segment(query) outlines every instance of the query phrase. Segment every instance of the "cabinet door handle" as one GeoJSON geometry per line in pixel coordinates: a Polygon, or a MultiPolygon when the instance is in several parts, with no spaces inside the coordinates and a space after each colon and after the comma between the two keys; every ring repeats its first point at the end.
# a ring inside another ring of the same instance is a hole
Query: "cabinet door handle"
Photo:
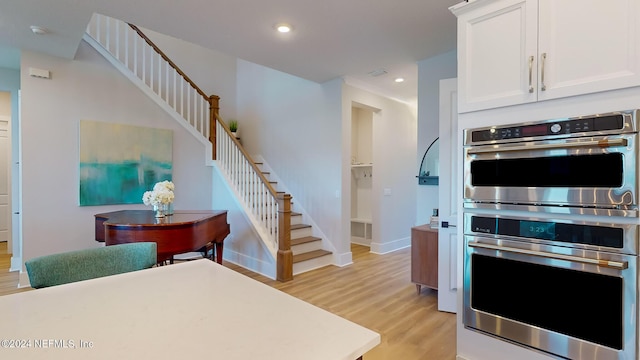
{"type": "Polygon", "coordinates": [[[533,56],[529,56],[529,61],[528,59],[529,65],[529,90],[528,88],[529,93],[533,93],[534,92],[534,88],[532,82],[533,79],[532,78],[533,66],[534,58],[533,56]]]}
{"type": "Polygon", "coordinates": [[[545,78],[545,64],[547,55],[546,53],[542,53],[541,56],[541,91],[546,91],[545,78]]]}

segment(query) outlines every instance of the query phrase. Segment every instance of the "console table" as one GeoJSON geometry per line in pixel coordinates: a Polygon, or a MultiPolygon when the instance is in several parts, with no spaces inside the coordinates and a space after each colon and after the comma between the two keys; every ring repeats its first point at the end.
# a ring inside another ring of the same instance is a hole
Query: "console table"
{"type": "Polygon", "coordinates": [[[438,288],[438,229],[434,229],[427,225],[422,225],[411,228],[411,281],[416,284],[418,294],[420,294],[421,286],[425,286],[437,290],[438,288]]]}
{"type": "Polygon", "coordinates": [[[135,242],[153,241],[158,244],[158,262],[172,260],[174,255],[215,247],[215,258],[218,263],[222,264],[223,241],[230,232],[230,227],[227,221],[227,210],[199,211],[175,211],[173,215],[162,218],[156,218],[152,210],[122,210],[122,211],[95,214],[95,240],[110,245],[135,242]]]}

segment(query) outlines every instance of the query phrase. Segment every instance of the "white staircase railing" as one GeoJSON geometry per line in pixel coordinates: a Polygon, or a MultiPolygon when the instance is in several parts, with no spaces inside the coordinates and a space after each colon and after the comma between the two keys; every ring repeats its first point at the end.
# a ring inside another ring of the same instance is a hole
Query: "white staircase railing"
{"type": "Polygon", "coordinates": [[[181,124],[197,138],[211,148],[213,157],[243,204],[250,220],[259,232],[266,246],[276,259],[278,280],[285,281],[292,279],[292,254],[290,248],[290,216],[291,208],[290,195],[276,192],[251,158],[232,135],[227,125],[218,115],[218,96],[208,96],[135,26],[100,14],[94,14],[87,28],[85,39],[108,60],[159,105],[176,118],[184,120],[181,124]]]}
{"type": "Polygon", "coordinates": [[[210,111],[210,98],[201,90],[163,54],[156,51],[144,38],[139,35],[136,27],[122,21],[98,14],[94,14],[87,28],[87,33],[96,41],[135,77],[159,97],[204,139],[209,139],[210,135],[209,124],[211,120],[210,111]]]}
{"type": "Polygon", "coordinates": [[[217,143],[218,163],[232,185],[244,206],[246,211],[252,215],[252,220],[260,224],[258,229],[264,230],[261,235],[266,243],[267,247],[275,258],[278,250],[278,199],[271,193],[276,191],[270,186],[260,171],[256,169],[255,162],[251,161],[235,143],[234,139],[223,130],[219,121],[217,132],[222,135],[217,138],[217,143]]]}

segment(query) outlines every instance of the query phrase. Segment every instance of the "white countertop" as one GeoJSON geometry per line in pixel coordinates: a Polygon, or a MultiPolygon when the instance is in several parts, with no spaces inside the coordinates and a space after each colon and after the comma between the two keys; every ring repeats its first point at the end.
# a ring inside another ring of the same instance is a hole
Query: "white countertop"
{"type": "Polygon", "coordinates": [[[380,343],[380,335],[372,331],[247,277],[208,260],[198,260],[189,262],[36,290],[0,297],[0,359],[198,359],[205,358],[231,360],[236,359],[279,359],[354,360],[380,343]],[[21,348],[8,348],[11,344],[21,348]]]}

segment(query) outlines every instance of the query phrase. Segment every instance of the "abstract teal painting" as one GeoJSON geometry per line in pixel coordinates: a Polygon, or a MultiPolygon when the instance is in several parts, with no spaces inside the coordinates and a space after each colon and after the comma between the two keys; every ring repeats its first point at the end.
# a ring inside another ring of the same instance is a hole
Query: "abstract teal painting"
{"type": "Polygon", "coordinates": [[[135,204],[142,203],[142,194],[153,187],[156,182],[167,180],[172,180],[172,130],[141,127],[122,124],[81,120],[79,134],[80,175],[79,184],[79,202],[81,206],[121,204],[135,204]]]}

